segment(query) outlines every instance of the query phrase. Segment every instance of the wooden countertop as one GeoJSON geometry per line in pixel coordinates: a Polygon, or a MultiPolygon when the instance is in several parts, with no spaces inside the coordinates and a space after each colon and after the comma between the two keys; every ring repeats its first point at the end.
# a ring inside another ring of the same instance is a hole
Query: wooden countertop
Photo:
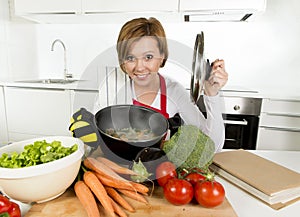
{"type": "MultiPolygon", "coordinates": [[[[129,217],[140,217],[153,216],[168,217],[172,216],[189,217],[208,217],[206,216],[215,217],[238,217],[227,199],[219,206],[212,208],[205,208],[195,203],[191,203],[186,205],[181,206],[177,206],[173,205],[166,200],[163,196],[162,188],[157,186],[152,196],[147,198],[149,202],[149,205],[137,202],[129,198],[126,198],[133,206],[136,210],[135,214],[127,212],[129,217]]],[[[25,217],[51,217],[55,216],[72,217],[88,217],[83,207],[80,202],[75,195],[73,189],[68,189],[64,194],[57,198],[48,202],[33,205],[25,217]]],[[[102,206],[100,207],[101,216],[106,216],[102,206]]]]}

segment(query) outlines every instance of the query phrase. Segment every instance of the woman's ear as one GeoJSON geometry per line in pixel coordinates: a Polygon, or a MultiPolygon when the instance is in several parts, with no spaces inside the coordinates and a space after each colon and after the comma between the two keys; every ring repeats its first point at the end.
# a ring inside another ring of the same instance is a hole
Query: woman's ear
{"type": "Polygon", "coordinates": [[[126,74],[127,74],[126,68],[124,63],[123,65],[122,63],[121,67],[122,71],[126,74]]]}
{"type": "Polygon", "coordinates": [[[163,67],[164,65],[164,57],[165,57],[163,53],[161,56],[160,65],[160,67],[163,67]]]}

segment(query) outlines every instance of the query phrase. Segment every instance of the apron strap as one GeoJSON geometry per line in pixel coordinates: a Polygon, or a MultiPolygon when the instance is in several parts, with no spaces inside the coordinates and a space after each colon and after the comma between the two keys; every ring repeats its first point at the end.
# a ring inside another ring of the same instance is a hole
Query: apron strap
{"type": "MultiPolygon", "coordinates": [[[[167,102],[166,93],[167,95],[166,85],[164,77],[159,74],[160,82],[161,94],[160,99],[160,103],[162,114],[168,114],[167,111],[167,102]]],[[[169,118],[169,115],[168,116],[169,118]]]]}

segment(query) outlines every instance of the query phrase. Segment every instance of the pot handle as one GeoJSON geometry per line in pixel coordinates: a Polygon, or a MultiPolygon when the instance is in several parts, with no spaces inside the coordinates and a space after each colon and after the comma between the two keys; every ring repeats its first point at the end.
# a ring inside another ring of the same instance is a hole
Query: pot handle
{"type": "Polygon", "coordinates": [[[80,110],[79,110],[72,115],[71,122],[69,129],[72,133],[73,137],[81,139],[91,150],[87,151],[90,153],[96,150],[100,144],[100,135],[97,128],[95,117],[92,113],[88,111],[84,108],[80,108],[80,110]]]}

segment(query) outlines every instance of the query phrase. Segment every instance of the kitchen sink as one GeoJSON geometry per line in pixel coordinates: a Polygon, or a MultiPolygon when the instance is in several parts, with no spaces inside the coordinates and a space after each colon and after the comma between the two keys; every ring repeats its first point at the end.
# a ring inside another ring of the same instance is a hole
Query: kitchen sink
{"type": "Polygon", "coordinates": [[[78,81],[80,80],[72,79],[37,79],[35,80],[26,80],[18,81],[16,82],[29,83],[33,83],[50,84],[68,84],[73,83],[77,81],[78,81]]]}

